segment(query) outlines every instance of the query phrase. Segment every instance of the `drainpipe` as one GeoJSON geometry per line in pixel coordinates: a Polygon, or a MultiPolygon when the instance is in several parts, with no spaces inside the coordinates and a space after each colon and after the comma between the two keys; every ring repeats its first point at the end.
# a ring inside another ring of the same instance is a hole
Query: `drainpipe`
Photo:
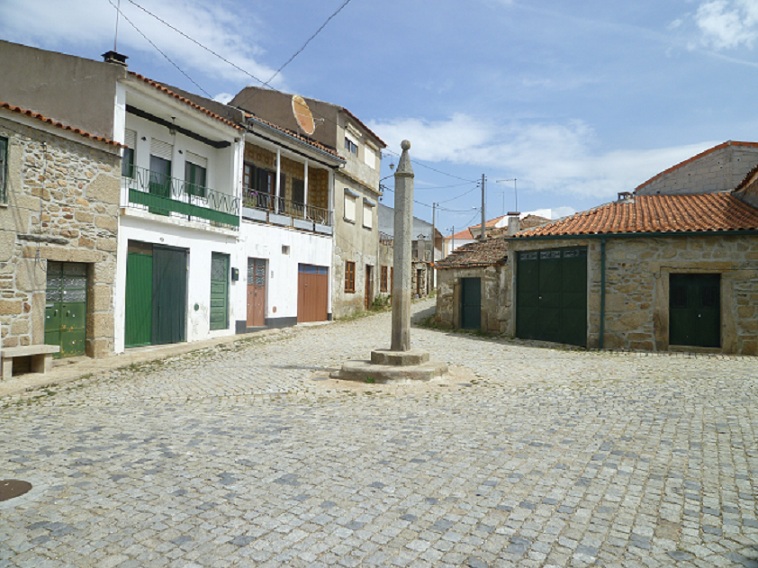
{"type": "Polygon", "coordinates": [[[601,237],[600,242],[601,262],[600,271],[601,269],[600,311],[599,334],[599,350],[604,348],[605,311],[606,289],[606,237],[601,237]]]}

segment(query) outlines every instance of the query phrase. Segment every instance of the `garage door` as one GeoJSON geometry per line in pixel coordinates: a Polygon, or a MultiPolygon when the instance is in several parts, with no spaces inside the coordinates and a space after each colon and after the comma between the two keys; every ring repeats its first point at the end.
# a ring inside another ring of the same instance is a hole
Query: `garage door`
{"type": "Polygon", "coordinates": [[[298,298],[297,319],[298,323],[321,321],[326,321],[328,312],[329,277],[328,267],[304,264],[299,264],[298,277],[298,298]]]}
{"type": "Polygon", "coordinates": [[[517,275],[516,288],[517,300],[516,333],[519,338],[549,341],[582,346],[586,346],[587,330],[587,249],[584,247],[523,252],[517,254],[517,275]]]}

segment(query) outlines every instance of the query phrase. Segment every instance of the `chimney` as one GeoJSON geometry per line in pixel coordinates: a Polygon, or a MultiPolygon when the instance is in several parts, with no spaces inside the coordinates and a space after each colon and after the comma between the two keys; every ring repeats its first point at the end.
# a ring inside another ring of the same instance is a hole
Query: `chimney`
{"type": "Polygon", "coordinates": [[[128,59],[128,56],[119,53],[113,50],[110,50],[103,54],[102,55],[104,62],[108,63],[117,64],[127,68],[126,60],[128,59]]]}
{"type": "Polygon", "coordinates": [[[513,214],[509,214],[508,220],[507,235],[512,236],[520,230],[520,218],[518,213],[513,214]]]}
{"type": "Polygon", "coordinates": [[[621,203],[628,202],[633,202],[634,198],[634,196],[632,192],[624,191],[626,192],[619,192],[617,202],[621,203]]]}

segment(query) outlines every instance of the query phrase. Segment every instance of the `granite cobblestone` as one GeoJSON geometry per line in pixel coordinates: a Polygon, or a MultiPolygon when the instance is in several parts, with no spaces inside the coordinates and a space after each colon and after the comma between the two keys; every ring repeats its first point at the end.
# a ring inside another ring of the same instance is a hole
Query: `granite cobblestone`
{"type": "Polygon", "coordinates": [[[327,376],[347,359],[364,358],[389,340],[389,313],[325,326],[306,326],[187,353],[158,362],[100,372],[47,394],[34,392],[0,398],[5,436],[0,439],[1,477],[28,480],[35,486],[29,494],[0,504],[0,565],[15,566],[481,566],[758,566],[758,361],[748,357],[582,351],[413,328],[412,344],[451,366],[451,376],[431,383],[385,385],[341,383],[327,376]]]}

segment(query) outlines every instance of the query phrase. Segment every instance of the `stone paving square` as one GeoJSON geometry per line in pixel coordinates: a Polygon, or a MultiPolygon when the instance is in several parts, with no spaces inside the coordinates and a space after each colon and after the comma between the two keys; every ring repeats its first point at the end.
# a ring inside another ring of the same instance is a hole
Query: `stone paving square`
{"type": "MultiPolygon", "coordinates": [[[[452,368],[450,377],[428,383],[382,385],[340,382],[327,377],[346,360],[368,358],[371,349],[386,348],[391,334],[389,313],[323,326],[303,326],[206,348],[152,363],[102,371],[63,386],[0,398],[0,479],[26,480],[34,486],[28,494],[0,503],[0,566],[186,567],[191,566],[528,566],[758,566],[758,360],[748,357],[590,352],[413,327],[411,343],[452,368]]],[[[414,305],[417,312],[432,307],[429,301],[414,305]]]]}

